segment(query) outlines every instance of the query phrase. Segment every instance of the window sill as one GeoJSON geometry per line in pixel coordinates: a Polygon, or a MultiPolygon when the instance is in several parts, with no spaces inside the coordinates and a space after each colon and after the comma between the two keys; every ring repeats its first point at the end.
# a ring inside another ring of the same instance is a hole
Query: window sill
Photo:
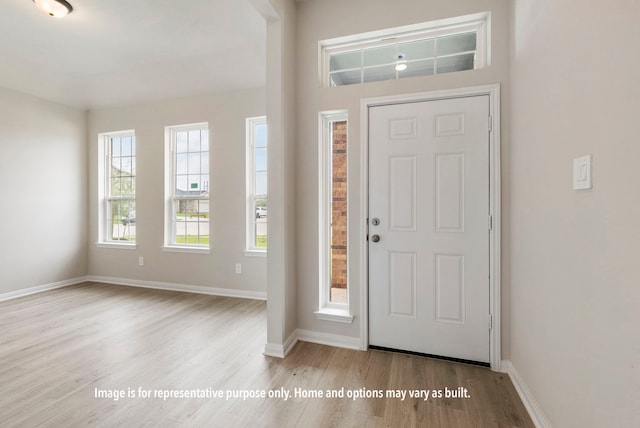
{"type": "Polygon", "coordinates": [[[125,244],[127,243],[105,242],[98,242],[95,244],[97,248],[121,249],[131,250],[135,250],[137,247],[135,243],[131,243],[125,244]]]}
{"type": "Polygon", "coordinates": [[[163,246],[162,249],[163,252],[172,252],[183,253],[204,254],[210,254],[210,248],[197,247],[177,246],[163,246]]]}
{"type": "Polygon", "coordinates": [[[342,309],[330,308],[323,308],[313,313],[317,319],[327,321],[337,322],[351,324],[354,318],[350,313],[347,308],[342,309]]]}
{"type": "Polygon", "coordinates": [[[265,258],[267,255],[267,251],[265,250],[261,250],[253,249],[251,250],[246,250],[244,251],[244,255],[250,257],[258,257],[265,258]]]}

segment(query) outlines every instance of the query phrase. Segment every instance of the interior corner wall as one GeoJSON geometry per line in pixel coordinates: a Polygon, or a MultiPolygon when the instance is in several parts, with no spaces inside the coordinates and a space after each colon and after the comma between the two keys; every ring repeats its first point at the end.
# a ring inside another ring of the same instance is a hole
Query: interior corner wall
{"type": "Polygon", "coordinates": [[[0,294],[72,280],[86,276],[87,214],[87,187],[86,112],[0,87],[0,194],[3,198],[0,213],[0,235],[4,241],[0,253],[0,294]]]}
{"type": "Polygon", "coordinates": [[[245,118],[264,115],[266,111],[265,88],[246,90],[195,96],[128,106],[93,110],[89,112],[89,181],[90,185],[89,212],[89,275],[133,281],[227,289],[251,294],[266,292],[266,258],[245,256],[244,252],[246,241],[246,149],[245,118]],[[201,254],[166,252],[162,250],[164,242],[164,164],[165,126],[208,122],[210,139],[210,168],[212,219],[211,254],[201,254]],[[135,129],[137,147],[136,208],[137,241],[135,250],[112,248],[100,248],[95,245],[98,239],[98,133],[135,129]],[[242,263],[242,275],[235,274],[235,263],[242,263]],[[144,257],[144,266],[137,265],[140,256],[144,257]]]}
{"type": "Polygon", "coordinates": [[[509,340],[509,272],[508,257],[503,257],[509,252],[509,169],[504,160],[509,158],[509,20],[509,3],[505,0],[401,0],[392,2],[387,0],[324,0],[298,3],[297,24],[297,38],[296,141],[296,225],[297,247],[297,320],[300,329],[355,338],[360,337],[361,294],[366,286],[359,274],[359,267],[365,254],[361,254],[360,233],[364,228],[365,214],[360,210],[362,201],[360,176],[361,100],[367,98],[491,84],[501,84],[502,176],[503,180],[502,241],[503,260],[502,267],[502,354],[508,358],[509,340]],[[455,17],[491,11],[491,65],[483,69],[446,74],[328,88],[322,87],[318,73],[318,44],[321,40],[435,20],[455,17]],[[314,312],[318,310],[318,281],[319,275],[318,220],[318,116],[321,111],[347,110],[349,122],[348,130],[349,256],[348,278],[351,309],[355,319],[351,325],[315,319],[314,312]]]}
{"type": "Polygon", "coordinates": [[[640,3],[622,0],[577,2],[570,0],[513,0],[512,5],[511,68],[512,78],[511,175],[512,179],[511,258],[512,308],[511,361],[553,426],[571,428],[640,426],[640,271],[639,267],[640,217],[638,114],[640,110],[640,86],[638,82],[640,53],[635,43],[640,39],[640,3]],[[572,189],[573,158],[592,154],[593,189],[576,191],[572,189]]]}

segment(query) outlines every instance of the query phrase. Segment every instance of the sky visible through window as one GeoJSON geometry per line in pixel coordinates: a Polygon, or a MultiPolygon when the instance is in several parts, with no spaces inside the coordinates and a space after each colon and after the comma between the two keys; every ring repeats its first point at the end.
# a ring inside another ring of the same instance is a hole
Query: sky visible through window
{"type": "Polygon", "coordinates": [[[255,168],[256,172],[255,177],[255,191],[256,197],[263,197],[267,195],[267,124],[258,124],[255,128],[255,168]]]}

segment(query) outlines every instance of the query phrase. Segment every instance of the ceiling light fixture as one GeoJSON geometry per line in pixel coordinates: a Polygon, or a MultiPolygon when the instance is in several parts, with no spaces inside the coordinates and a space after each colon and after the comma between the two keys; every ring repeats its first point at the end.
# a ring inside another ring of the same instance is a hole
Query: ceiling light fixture
{"type": "Polygon", "coordinates": [[[401,53],[396,55],[396,61],[395,70],[398,71],[402,71],[406,70],[408,66],[407,65],[405,59],[404,61],[405,55],[401,53]]]}
{"type": "Polygon", "coordinates": [[[61,18],[72,12],[73,8],[70,3],[65,0],[33,0],[37,7],[44,13],[52,17],[61,18]]]}

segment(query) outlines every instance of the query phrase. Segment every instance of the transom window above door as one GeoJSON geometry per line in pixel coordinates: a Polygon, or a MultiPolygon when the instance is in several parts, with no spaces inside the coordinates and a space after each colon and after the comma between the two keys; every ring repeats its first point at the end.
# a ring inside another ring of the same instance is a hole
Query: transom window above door
{"type": "Polygon", "coordinates": [[[425,23],[322,41],[320,45],[322,62],[322,78],[325,86],[331,87],[438,74],[483,68],[487,65],[488,25],[490,14],[481,14],[425,23]]]}

